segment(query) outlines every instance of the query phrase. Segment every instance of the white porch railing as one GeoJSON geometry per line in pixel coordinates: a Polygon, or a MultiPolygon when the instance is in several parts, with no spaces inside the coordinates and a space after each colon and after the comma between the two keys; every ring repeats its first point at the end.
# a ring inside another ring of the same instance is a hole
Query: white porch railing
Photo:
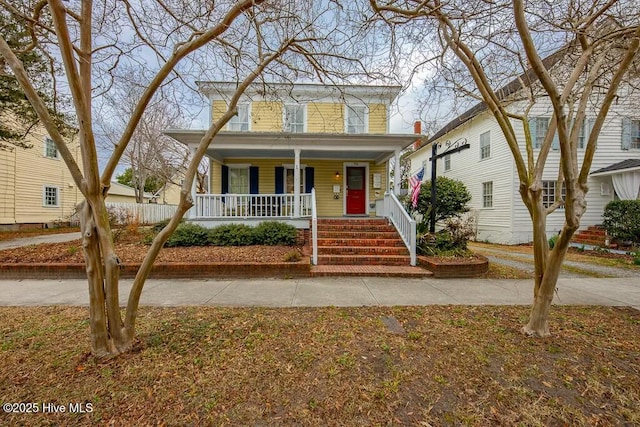
{"type": "Polygon", "coordinates": [[[415,266],[417,261],[416,258],[416,221],[411,218],[395,195],[393,193],[385,195],[386,210],[388,217],[398,231],[410,252],[411,261],[410,262],[411,266],[415,266]]]}
{"type": "Polygon", "coordinates": [[[312,241],[312,261],[313,265],[318,265],[318,235],[317,212],[316,198],[315,191],[314,187],[311,191],[311,203],[312,241]]]}
{"type": "MultiPolygon", "coordinates": [[[[189,217],[202,219],[225,218],[294,218],[295,198],[293,194],[198,194],[195,198],[195,204],[189,217]]],[[[312,213],[312,193],[300,194],[299,217],[310,217],[312,213]]]]}

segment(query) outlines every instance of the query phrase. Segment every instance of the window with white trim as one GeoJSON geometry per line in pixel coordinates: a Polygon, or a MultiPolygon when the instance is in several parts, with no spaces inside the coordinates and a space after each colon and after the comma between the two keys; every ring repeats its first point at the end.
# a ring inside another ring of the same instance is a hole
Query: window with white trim
{"type": "Polygon", "coordinates": [[[588,125],[588,121],[586,118],[579,130],[578,138],[577,143],[577,148],[582,149],[584,149],[585,146],[587,141],[587,133],[586,129],[588,125]]]}
{"type": "Polygon", "coordinates": [[[449,154],[444,156],[444,171],[448,171],[451,170],[451,154],[450,156],[449,154]]]}
{"type": "Polygon", "coordinates": [[[59,188],[55,186],[43,186],[43,207],[59,207],[59,188]]]}
{"type": "MultiPolygon", "coordinates": [[[[285,192],[290,194],[294,194],[294,169],[290,167],[284,167],[284,174],[285,192]]],[[[300,171],[300,194],[304,193],[305,185],[304,180],[305,182],[305,168],[301,166],[300,171]]]]}
{"type": "Polygon", "coordinates": [[[631,131],[630,148],[633,149],[640,149],[640,120],[633,120],[633,118],[630,122],[631,124],[631,128],[630,126],[631,131]]]}
{"type": "Polygon", "coordinates": [[[482,204],[483,208],[492,208],[493,206],[493,182],[491,181],[489,182],[483,182],[482,185],[482,204]]]}
{"type": "Polygon", "coordinates": [[[558,196],[563,200],[566,198],[566,186],[564,181],[561,188],[560,194],[558,195],[557,188],[557,181],[550,181],[542,181],[543,188],[542,199],[544,208],[548,208],[552,205],[558,200],[558,196]]]}
{"type": "Polygon", "coordinates": [[[49,137],[45,137],[44,144],[44,156],[48,158],[55,159],[59,159],[59,152],[53,140],[49,137]]]}
{"type": "Polygon", "coordinates": [[[485,159],[489,158],[491,153],[490,146],[490,131],[487,131],[481,134],[480,135],[480,157],[481,159],[485,159]]]}
{"type": "Polygon", "coordinates": [[[228,177],[229,193],[234,194],[248,194],[250,189],[249,174],[249,167],[237,167],[229,166],[228,173],[228,177]]]}
{"type": "Polygon", "coordinates": [[[535,120],[535,127],[536,125],[535,134],[535,141],[533,141],[534,148],[539,149],[543,145],[547,132],[549,128],[550,118],[548,117],[537,117],[535,120]]]}
{"type": "Polygon", "coordinates": [[[346,133],[366,133],[366,122],[367,110],[366,106],[346,106],[346,133]]]}
{"type": "Polygon", "coordinates": [[[229,131],[250,131],[249,108],[249,104],[237,104],[237,114],[230,119],[227,126],[229,131]]]}
{"type": "Polygon", "coordinates": [[[305,105],[285,105],[284,112],[283,129],[285,132],[298,133],[304,133],[305,113],[305,105]]]}

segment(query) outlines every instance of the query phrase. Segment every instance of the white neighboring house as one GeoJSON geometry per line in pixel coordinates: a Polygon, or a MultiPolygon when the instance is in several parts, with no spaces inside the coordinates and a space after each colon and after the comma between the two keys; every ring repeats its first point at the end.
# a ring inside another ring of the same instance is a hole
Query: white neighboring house
{"type": "MultiPolygon", "coordinates": [[[[504,136],[494,117],[487,109],[481,102],[447,124],[409,157],[411,164],[410,173],[414,174],[425,165],[424,181],[431,178],[431,160],[432,144],[442,144],[438,151],[443,153],[447,142],[461,141],[470,144],[470,149],[463,150],[437,160],[436,170],[438,176],[444,176],[462,181],[473,196],[470,205],[477,222],[477,240],[506,244],[517,244],[533,241],[533,235],[531,219],[518,191],[519,182],[515,163],[504,136]]],[[[587,209],[581,221],[580,230],[602,223],[602,215],[606,204],[615,199],[635,199],[639,197],[640,183],[640,96],[621,86],[618,100],[612,107],[601,131],[588,182],[587,209]]],[[[543,176],[544,202],[550,206],[561,195],[563,189],[556,188],[560,155],[556,144],[548,156],[543,176]]],[[[533,140],[541,143],[552,113],[552,106],[547,98],[539,98],[529,114],[533,140]]],[[[547,236],[559,233],[564,223],[564,211],[561,207],[547,217],[547,236]]],[[[585,142],[596,112],[588,110],[584,129],[580,140],[585,142]]],[[[511,120],[520,141],[524,141],[524,133],[521,121],[511,120]]],[[[522,111],[524,103],[514,101],[508,108],[512,111],[522,111]]],[[[578,148],[578,158],[584,155],[584,150],[578,148]]]]}

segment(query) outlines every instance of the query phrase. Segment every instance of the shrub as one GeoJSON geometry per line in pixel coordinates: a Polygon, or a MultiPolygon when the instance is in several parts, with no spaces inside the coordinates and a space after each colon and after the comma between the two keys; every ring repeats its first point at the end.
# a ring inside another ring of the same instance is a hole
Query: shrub
{"type": "Polygon", "coordinates": [[[167,241],[165,246],[169,247],[188,246],[205,246],[210,244],[210,233],[208,229],[197,224],[189,223],[181,223],[167,241]]]}
{"type": "Polygon", "coordinates": [[[554,235],[548,239],[548,241],[549,249],[553,249],[560,235],[556,234],[554,235]]]}
{"type": "Polygon", "coordinates": [[[301,256],[300,252],[296,250],[294,250],[287,252],[284,256],[284,261],[287,262],[297,262],[301,260],[301,256]]]}
{"type": "Polygon", "coordinates": [[[640,200],[616,200],[608,203],[605,208],[603,216],[603,225],[609,235],[614,238],[625,241],[629,240],[635,243],[640,243],[640,200]]]}
{"type": "MultiPolygon", "coordinates": [[[[163,220],[154,224],[151,228],[152,232],[156,234],[158,233],[167,226],[171,219],[172,218],[168,218],[168,219],[163,220]]],[[[183,218],[180,222],[181,225],[184,221],[184,219],[183,218]]]]}
{"type": "Polygon", "coordinates": [[[279,245],[286,245],[290,246],[295,245],[297,238],[297,230],[294,226],[284,223],[273,221],[267,221],[260,224],[254,228],[255,244],[272,245],[272,246],[279,245]]]}
{"type": "Polygon", "coordinates": [[[252,227],[242,224],[226,224],[228,225],[223,225],[213,228],[210,232],[210,241],[212,245],[219,246],[245,246],[255,244],[254,232],[252,227]]]}
{"type": "MultiPolygon", "coordinates": [[[[471,195],[464,184],[460,181],[441,176],[436,178],[436,221],[440,221],[455,217],[459,217],[464,213],[469,211],[467,204],[471,199],[471,195]]],[[[407,198],[406,205],[409,212],[421,214],[425,221],[429,219],[431,207],[431,181],[427,181],[422,184],[417,206],[414,210],[409,197],[407,198]]]]}

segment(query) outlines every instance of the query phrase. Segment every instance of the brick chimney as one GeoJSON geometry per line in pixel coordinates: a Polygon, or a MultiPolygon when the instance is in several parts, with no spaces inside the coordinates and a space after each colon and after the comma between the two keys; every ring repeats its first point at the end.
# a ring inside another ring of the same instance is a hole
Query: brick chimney
{"type": "MultiPolygon", "coordinates": [[[[421,121],[415,121],[414,124],[414,134],[421,135],[422,133],[421,121]]],[[[419,139],[416,139],[413,145],[413,149],[414,151],[420,148],[421,142],[421,138],[417,138],[419,139]]]]}

